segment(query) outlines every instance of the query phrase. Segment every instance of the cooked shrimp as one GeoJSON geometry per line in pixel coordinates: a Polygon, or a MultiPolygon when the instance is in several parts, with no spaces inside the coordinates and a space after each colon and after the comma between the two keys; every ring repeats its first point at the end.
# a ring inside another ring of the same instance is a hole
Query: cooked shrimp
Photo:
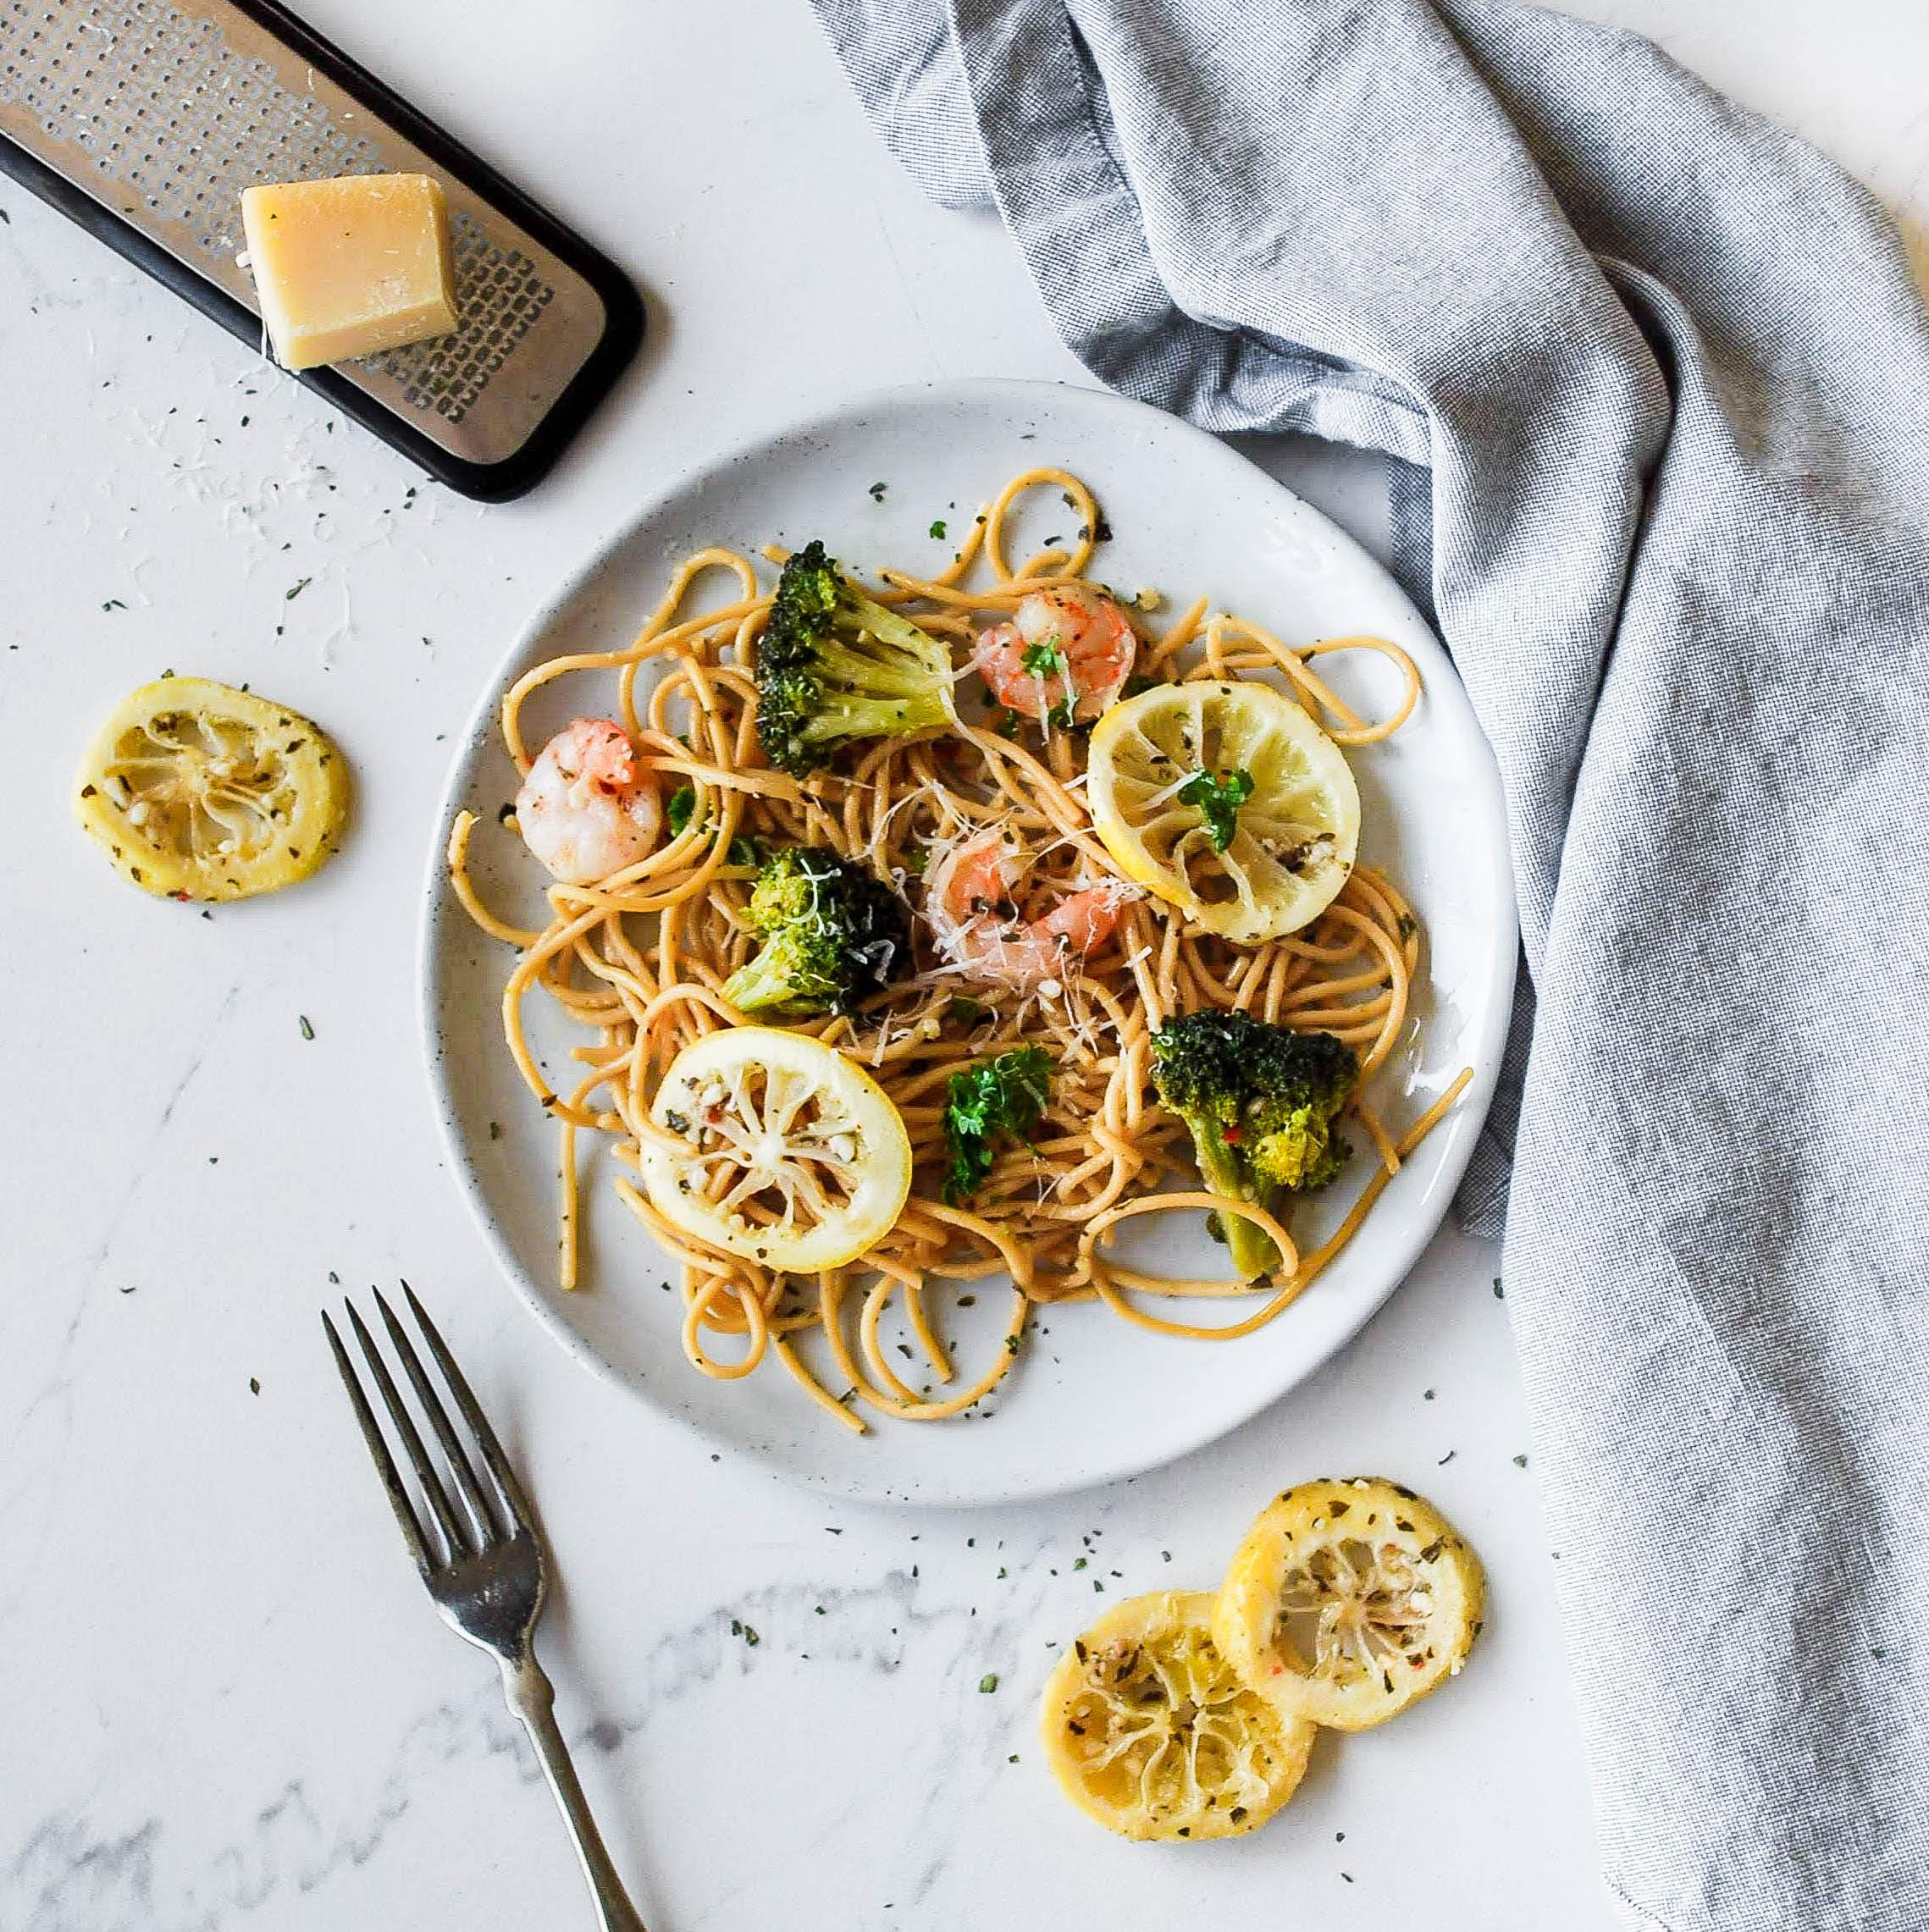
{"type": "Polygon", "coordinates": [[[1003,706],[1031,718],[1061,723],[1096,719],[1113,702],[1131,674],[1137,638],[1118,604],[1109,598],[1074,583],[1036,590],[1020,601],[1012,620],[981,632],[973,647],[974,661],[988,687],[1003,706]]]}
{"type": "Polygon", "coordinates": [[[572,884],[592,884],[622,870],[646,857],[655,844],[662,814],[654,779],[638,771],[634,746],[619,725],[607,719],[578,719],[553,737],[536,758],[514,803],[517,824],[527,846],[556,880],[572,884]]]}
{"type": "Polygon", "coordinates": [[[995,829],[976,835],[940,858],[926,877],[923,910],[940,949],[949,961],[975,980],[1024,992],[1054,992],[1077,971],[1078,961],[1103,946],[1116,929],[1123,906],[1138,894],[1119,880],[1084,886],[1068,894],[1042,917],[1025,922],[1012,896],[1020,885],[1020,869],[1002,832],[995,829]]]}

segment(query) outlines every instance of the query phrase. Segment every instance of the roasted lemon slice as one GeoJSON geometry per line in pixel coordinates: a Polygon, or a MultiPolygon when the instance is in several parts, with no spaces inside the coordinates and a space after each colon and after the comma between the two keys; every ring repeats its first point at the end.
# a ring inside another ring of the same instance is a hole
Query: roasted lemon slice
{"type": "Polygon", "coordinates": [[[229,900],[277,891],[310,875],[335,849],[347,814],[348,786],[346,764],[331,742],[309,720],[279,704],[206,679],[169,676],[135,691],[109,716],[88,748],[76,782],[75,814],[124,875],[149,892],[188,899],[229,900]]]}
{"type": "Polygon", "coordinates": [[[1257,1518],[1232,1559],[1213,1622],[1215,1641],[1233,1665],[1284,1715],[1345,1731],[1363,1730],[1392,1717],[1460,1670],[1481,1627],[1484,1598],[1484,1571],[1472,1550],[1431,1504],[1408,1489],[1379,1478],[1307,1482],[1284,1493],[1257,1518]]]}
{"type": "Polygon", "coordinates": [[[1046,1684],[1042,1712],[1042,1742],[1052,1773],[1075,1805],[1111,1831],[1140,1841],[1222,1838],[1242,1834],[1263,1823],[1287,1801],[1301,1780],[1316,1727],[1280,1713],[1242,1681],[1213,1644],[1210,1629],[1214,1598],[1208,1593],[1154,1593],[1119,1604],[1091,1626],[1046,1684]]]}
{"type": "Polygon", "coordinates": [[[652,1103],[651,1116],[664,1138],[645,1137],[641,1148],[641,1173],[651,1202],[675,1226],[700,1240],[776,1269],[803,1272],[837,1266],[862,1254],[894,1225],[909,1193],[914,1159],[903,1119],[882,1089],[853,1061],[807,1035],[761,1027],[736,1027],[713,1033],[685,1049],[669,1068],[652,1103]]]}
{"type": "Polygon", "coordinates": [[[1316,918],[1341,889],[1355,860],[1361,816],[1355,781],[1341,752],[1302,707],[1265,683],[1193,682],[1154,687],[1108,709],[1091,735],[1087,796],[1096,829],[1119,865],[1130,877],[1210,931],[1241,943],[1254,943],[1295,931],[1316,918]]]}

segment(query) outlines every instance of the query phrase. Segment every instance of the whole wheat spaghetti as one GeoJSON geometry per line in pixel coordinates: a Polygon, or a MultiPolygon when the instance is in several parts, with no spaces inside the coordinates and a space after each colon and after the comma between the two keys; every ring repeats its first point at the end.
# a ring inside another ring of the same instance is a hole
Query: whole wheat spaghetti
{"type": "MultiPolygon", "coordinates": [[[[620,1166],[616,1189],[655,1243],[681,1261],[685,1351],[703,1374],[739,1379],[775,1358],[836,1419],[862,1431],[861,1407],[902,1419],[940,1420],[976,1405],[1012,1370],[1036,1304],[1097,1299],[1125,1317],[1188,1338],[1235,1338],[1276,1317],[1341,1250],[1404,1160],[1456,1100],[1468,1074],[1407,1130],[1381,1122],[1369,1089],[1407,1030],[1423,936],[1395,883],[1362,864],[1317,920],[1285,937],[1245,947],[1212,936],[1124,878],[1096,833],[1084,799],[1084,733],[968,709],[970,643],[1042,585],[1086,582],[1102,526],[1091,492],[1067,472],[1039,467],[1013,478],[978,518],[948,567],[936,577],[886,569],[875,594],[952,645],[959,670],[959,720],[947,728],[850,747],[837,767],[800,781],[768,765],[756,737],[754,657],[771,598],[754,559],[708,549],[683,561],[634,643],[622,649],[555,658],[526,673],[502,701],[503,740],[522,771],[533,763],[520,719],[531,694],[562,677],[584,681],[581,709],[609,709],[635,742],[638,766],[664,798],[687,787],[693,808],[640,861],[588,885],[551,883],[540,931],[500,920],[480,903],[467,873],[471,814],[450,828],[453,888],[482,929],[517,952],[501,1005],[508,1051],[561,1134],[561,1281],[578,1283],[579,1143],[600,1142],[620,1166]],[[1026,852],[1025,915],[1110,881],[1123,904],[1114,930],[1064,974],[1029,991],[985,987],[942,954],[917,921],[915,970],[849,1014],[783,1023],[846,1053],[871,1073],[902,1114],[917,1162],[913,1192],[894,1228],[850,1265],[799,1278],[697,1241],[669,1225],[634,1179],[656,1082],[679,1052],[705,1035],[744,1020],[720,990],[757,947],[745,919],[758,847],[827,847],[897,882],[914,908],[933,857],[995,825],[1026,852]],[[1152,1035],[1171,1015],[1214,1007],[1341,1038],[1357,1052],[1362,1077],[1352,1105],[1363,1145],[1338,1185],[1357,1196],[1335,1236],[1306,1255],[1270,1214],[1201,1194],[1186,1129],[1159,1107],[1149,1079],[1152,1035]],[[1020,1046],[1044,1046],[1053,1062],[1048,1106],[1030,1145],[1009,1145],[964,1206],[940,1198],[949,1078],[1020,1046]],[[1251,1219],[1283,1256],[1269,1283],[1151,1277],[1110,1258],[1109,1242],[1124,1222],[1208,1207],[1251,1219]],[[935,1311],[940,1292],[1003,1280],[1012,1284],[1004,1342],[974,1369],[953,1364],[935,1311]],[[581,1031],[573,1080],[552,1086],[524,1035],[529,998],[552,1001],[581,1031]],[[1018,505],[1034,489],[1062,493],[1077,537],[1025,559],[1011,554],[1018,505]],[[1227,1324],[1167,1319],[1141,1305],[1144,1296],[1254,1299],[1255,1311],[1227,1324]],[[899,1317],[924,1358],[914,1387],[881,1324],[899,1317]]],[[[1400,728],[1421,693],[1417,667],[1395,643],[1361,636],[1291,648],[1256,623],[1194,604],[1155,630],[1143,595],[1127,608],[1141,678],[1264,679],[1292,694],[1341,746],[1370,745],[1400,728]],[[1385,717],[1363,719],[1319,675],[1324,657],[1354,649],[1381,654],[1401,675],[1401,698],[1385,717]]]]}

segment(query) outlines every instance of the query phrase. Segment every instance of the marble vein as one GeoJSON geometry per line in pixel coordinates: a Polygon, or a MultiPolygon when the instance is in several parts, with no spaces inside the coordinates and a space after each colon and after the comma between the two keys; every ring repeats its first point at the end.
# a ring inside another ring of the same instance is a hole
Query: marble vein
{"type": "MultiPolygon", "coordinates": [[[[173,1869],[164,1814],[123,1825],[98,1824],[80,1806],[53,1813],[31,1831],[4,1869],[0,1924],[26,1932],[229,1932],[290,1894],[312,1894],[345,1868],[362,1866],[386,1846],[422,1786],[452,1764],[506,1757],[522,1785],[537,1785],[539,1768],[488,1676],[463,1695],[436,1703],[403,1731],[379,1786],[355,1817],[323,1818],[300,1777],[285,1781],[196,1873],[173,1869]]],[[[1042,1554],[1010,1560],[1016,1591],[989,1617],[964,1601],[938,1600],[935,1581],[894,1567],[859,1585],[780,1582],[747,1593],[656,1639],[626,1675],[631,1708],[586,1723],[572,1742],[579,1751],[614,1753],[649,1727],[654,1714],[729,1673],[745,1678],[800,1659],[891,1677],[902,1670],[915,1641],[953,1637],[959,1648],[921,1659],[951,1686],[931,1702],[930,1734],[954,1764],[961,1739],[959,1687],[975,1688],[978,1664],[962,1655],[1009,1647],[1036,1604],[1042,1554]]],[[[948,1856],[942,1848],[926,1855],[904,1894],[906,1905],[926,1898],[942,1876],[948,1856]]],[[[730,1893],[724,1887],[691,1927],[723,1909],[730,1893]]],[[[828,1830],[850,1824],[862,1807],[855,1796],[828,1830]]],[[[927,1824],[939,1798],[935,1782],[924,1804],[927,1824]]],[[[983,1752],[980,1775],[989,1776],[992,1756],[983,1752]]]]}

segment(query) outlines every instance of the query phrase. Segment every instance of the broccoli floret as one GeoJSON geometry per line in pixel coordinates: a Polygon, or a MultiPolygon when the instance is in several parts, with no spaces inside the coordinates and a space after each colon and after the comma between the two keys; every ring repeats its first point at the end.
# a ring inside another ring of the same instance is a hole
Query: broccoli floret
{"type": "Polygon", "coordinates": [[[794,776],[804,776],[826,762],[837,745],[846,739],[899,736],[948,723],[953,719],[953,669],[948,647],[912,622],[861,593],[843,575],[815,540],[784,564],[769,621],[756,649],[757,730],[771,764],[794,776]]]}
{"type": "MultiPolygon", "coordinates": [[[[1199,1167],[1209,1191],[1277,1212],[1288,1196],[1324,1187],[1336,1176],[1351,1151],[1332,1128],[1358,1083],[1358,1061],[1351,1047],[1330,1034],[1300,1031],[1259,1021],[1241,1013],[1208,1010],[1177,1016],[1153,1036],[1153,1080],[1163,1104],[1184,1121],[1192,1136],[1199,1167]]],[[[1281,1259],[1273,1242],[1248,1221],[1228,1214],[1220,1222],[1235,1268],[1248,1279],[1266,1272],[1281,1259]]]]}
{"type": "MultiPolygon", "coordinates": [[[[691,824],[696,814],[697,803],[694,787],[686,784],[674,790],[666,803],[666,819],[672,838],[681,836],[691,824]]],[[[754,868],[761,864],[764,848],[760,840],[740,833],[732,838],[725,857],[728,865],[754,868]]]]}
{"type": "Polygon", "coordinates": [[[721,995],[741,1010],[792,1017],[848,1010],[909,970],[912,958],[908,912],[898,896],[871,872],[825,848],[782,847],[762,862],[747,910],[747,921],[765,942],[756,955],[724,983],[721,995]]]}

